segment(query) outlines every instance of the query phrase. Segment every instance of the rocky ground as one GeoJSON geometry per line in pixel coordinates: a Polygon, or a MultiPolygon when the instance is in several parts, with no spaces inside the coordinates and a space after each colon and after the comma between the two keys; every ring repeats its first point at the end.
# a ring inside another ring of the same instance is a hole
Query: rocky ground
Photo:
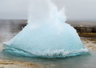
{"type": "Polygon", "coordinates": [[[81,39],[85,47],[86,47],[91,51],[96,51],[96,38],[86,38],[82,37],[81,39]]]}

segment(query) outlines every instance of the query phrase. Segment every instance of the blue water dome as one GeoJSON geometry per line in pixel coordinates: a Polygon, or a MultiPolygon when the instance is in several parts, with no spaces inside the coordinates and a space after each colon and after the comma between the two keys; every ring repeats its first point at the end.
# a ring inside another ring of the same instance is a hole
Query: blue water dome
{"type": "Polygon", "coordinates": [[[75,29],[64,21],[66,21],[66,16],[64,14],[64,9],[62,10],[58,10],[56,6],[49,0],[31,0],[30,3],[31,3],[29,9],[28,21],[27,26],[25,26],[23,30],[20,32],[13,38],[7,42],[4,42],[4,47],[3,52],[11,55],[19,56],[36,57],[42,57],[51,58],[66,57],[80,55],[84,53],[87,53],[88,51],[88,49],[84,47],[75,29]]]}

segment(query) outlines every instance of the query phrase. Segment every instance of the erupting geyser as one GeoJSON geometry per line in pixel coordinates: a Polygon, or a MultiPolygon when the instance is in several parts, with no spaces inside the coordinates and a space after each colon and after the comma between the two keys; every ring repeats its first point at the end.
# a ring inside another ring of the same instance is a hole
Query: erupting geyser
{"type": "Polygon", "coordinates": [[[61,57],[74,56],[82,54],[88,52],[88,51],[83,45],[76,31],[73,27],[66,23],[65,24],[66,18],[63,13],[65,12],[63,11],[58,11],[57,7],[49,0],[31,0],[30,3],[31,3],[30,5],[28,21],[27,27],[26,25],[25,28],[12,39],[9,41],[4,43],[4,48],[3,52],[13,55],[18,56],[22,56],[35,57],[39,57],[56,58],[61,57]]]}

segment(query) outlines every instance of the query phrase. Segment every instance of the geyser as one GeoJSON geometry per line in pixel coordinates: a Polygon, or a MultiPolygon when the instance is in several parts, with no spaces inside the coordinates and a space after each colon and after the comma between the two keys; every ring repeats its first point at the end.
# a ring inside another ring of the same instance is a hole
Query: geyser
{"type": "Polygon", "coordinates": [[[31,0],[30,3],[31,3],[30,6],[28,19],[28,23],[27,26],[12,39],[9,41],[4,43],[4,48],[3,52],[9,54],[17,56],[21,56],[34,57],[42,57],[53,58],[64,57],[80,55],[84,53],[88,52],[88,51],[83,45],[76,31],[73,27],[66,23],[65,24],[66,18],[65,14],[64,16],[64,11],[62,10],[58,11],[57,7],[49,0],[31,0]]]}

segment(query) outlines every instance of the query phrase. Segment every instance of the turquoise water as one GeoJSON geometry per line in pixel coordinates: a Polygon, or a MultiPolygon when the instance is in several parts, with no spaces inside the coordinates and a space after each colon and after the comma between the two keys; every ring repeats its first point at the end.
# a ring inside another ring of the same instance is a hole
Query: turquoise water
{"type": "Polygon", "coordinates": [[[50,0],[35,0],[33,1],[34,0],[30,1],[31,5],[30,6],[30,10],[28,19],[28,23],[27,26],[24,27],[22,31],[20,31],[17,35],[7,42],[4,42],[4,48],[3,52],[7,53],[11,55],[20,56],[37,57],[55,58],[62,58],[70,56],[75,56],[83,54],[83,53],[87,53],[88,51],[88,49],[84,47],[84,46],[81,41],[80,38],[77,33],[75,29],[70,25],[66,23],[66,16],[64,14],[63,8],[62,10],[58,10],[56,6],[50,1],[52,0],[48,1],[50,0]]]}

